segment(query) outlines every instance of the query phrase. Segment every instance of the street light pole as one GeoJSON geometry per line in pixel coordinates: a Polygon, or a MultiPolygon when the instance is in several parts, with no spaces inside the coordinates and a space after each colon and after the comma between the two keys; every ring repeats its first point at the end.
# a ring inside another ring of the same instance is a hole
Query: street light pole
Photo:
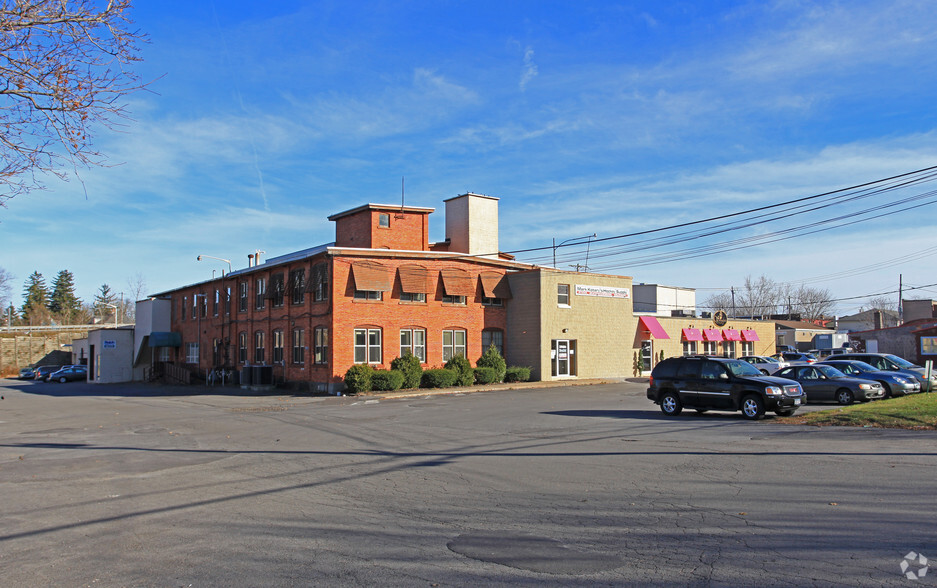
{"type": "MultiPolygon", "coordinates": [[[[595,238],[597,234],[593,233],[594,234],[590,235],[568,239],[563,241],[558,244],[555,241],[555,237],[553,240],[553,267],[556,268],[556,249],[563,246],[564,244],[585,239],[589,239],[591,244],[591,239],[595,238]]],[[[588,253],[587,258],[588,260],[588,253]]]]}
{"type": "Polygon", "coordinates": [[[229,274],[232,270],[232,265],[230,260],[218,257],[211,256],[207,255],[197,255],[197,261],[201,261],[203,257],[204,258],[208,258],[217,260],[222,261],[227,263],[229,268],[229,274]]]}

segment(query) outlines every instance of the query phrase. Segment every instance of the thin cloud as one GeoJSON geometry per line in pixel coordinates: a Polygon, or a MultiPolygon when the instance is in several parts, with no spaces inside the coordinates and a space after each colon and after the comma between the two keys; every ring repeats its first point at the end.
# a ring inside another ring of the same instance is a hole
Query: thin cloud
{"type": "Polygon", "coordinates": [[[523,60],[524,67],[519,85],[521,92],[525,92],[528,85],[538,74],[538,68],[533,60],[534,52],[532,48],[528,46],[525,50],[523,60]]]}

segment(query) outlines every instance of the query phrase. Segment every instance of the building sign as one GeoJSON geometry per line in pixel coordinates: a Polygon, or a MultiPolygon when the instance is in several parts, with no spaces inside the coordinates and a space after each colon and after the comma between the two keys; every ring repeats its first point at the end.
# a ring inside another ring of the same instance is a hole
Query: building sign
{"type": "Polygon", "coordinates": [[[629,288],[621,288],[604,286],[578,285],[575,286],[575,294],[578,296],[590,296],[597,297],[620,298],[626,299],[631,297],[629,288]]]}
{"type": "Polygon", "coordinates": [[[113,340],[105,340],[101,343],[103,343],[102,347],[105,349],[116,349],[117,347],[117,342],[113,340]]]}

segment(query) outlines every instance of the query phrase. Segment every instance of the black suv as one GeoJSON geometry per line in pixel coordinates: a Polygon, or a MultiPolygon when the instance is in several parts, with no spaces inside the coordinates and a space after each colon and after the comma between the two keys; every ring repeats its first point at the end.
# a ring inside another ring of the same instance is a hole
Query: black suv
{"type": "Polygon", "coordinates": [[[669,416],[679,415],[684,407],[692,408],[701,413],[709,409],[737,411],[741,410],[746,418],[756,420],[763,417],[767,409],[781,416],[791,416],[803,402],[803,390],[797,382],[787,379],[762,375],[759,370],[742,360],[704,356],[672,357],[661,361],[652,371],[646,396],[660,406],[663,413],[669,416]]]}

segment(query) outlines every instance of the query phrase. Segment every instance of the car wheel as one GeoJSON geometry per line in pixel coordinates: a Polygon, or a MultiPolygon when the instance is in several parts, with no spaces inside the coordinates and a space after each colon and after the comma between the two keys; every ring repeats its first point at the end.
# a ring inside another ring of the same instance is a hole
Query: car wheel
{"type": "Polygon", "coordinates": [[[60,377],[58,381],[61,383],[65,383],[67,382],[67,378],[63,376],[61,377],[60,377]]]}
{"type": "Polygon", "coordinates": [[[769,373],[767,370],[761,369],[763,370],[760,370],[762,374],[766,376],[770,374],[769,373]]]}
{"type": "Polygon", "coordinates": [[[848,405],[854,403],[854,395],[850,390],[846,389],[841,389],[837,391],[836,398],[838,403],[842,405],[848,405]]]}
{"type": "Polygon", "coordinates": [[[762,399],[756,395],[752,394],[744,397],[741,404],[741,407],[744,417],[750,420],[760,420],[764,415],[765,411],[762,399]]]}
{"type": "Polygon", "coordinates": [[[775,411],[778,416],[784,417],[788,417],[793,415],[796,411],[796,409],[785,409],[783,410],[779,410],[775,411]]]}
{"type": "Polygon", "coordinates": [[[667,392],[661,397],[660,404],[661,411],[668,416],[678,416],[682,411],[683,407],[679,397],[675,392],[667,392]]]}

